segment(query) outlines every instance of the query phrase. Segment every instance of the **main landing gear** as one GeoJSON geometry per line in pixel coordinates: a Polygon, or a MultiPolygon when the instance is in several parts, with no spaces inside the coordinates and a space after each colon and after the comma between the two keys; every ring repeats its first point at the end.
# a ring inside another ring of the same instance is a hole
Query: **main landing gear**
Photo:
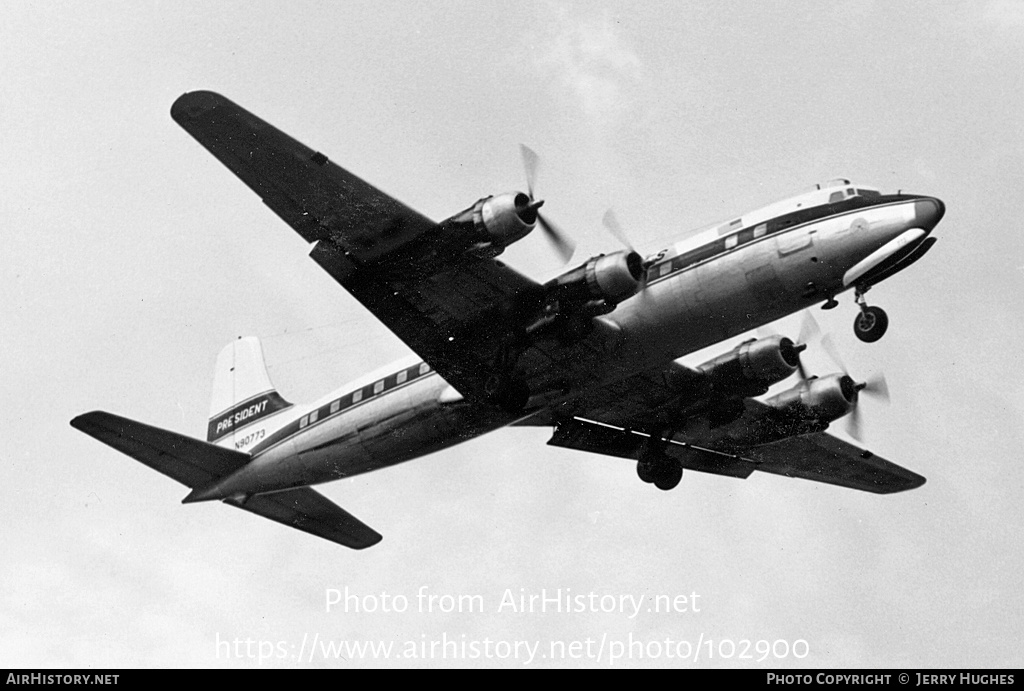
{"type": "Polygon", "coordinates": [[[864,294],[868,288],[857,287],[855,291],[855,299],[860,309],[860,313],[854,321],[854,333],[862,342],[871,343],[878,341],[885,333],[888,327],[888,316],[881,307],[867,305],[864,298],[864,294]]]}
{"type": "Polygon", "coordinates": [[[683,470],[681,463],[677,460],[670,457],[664,451],[665,442],[651,437],[646,441],[641,449],[637,466],[637,474],[643,482],[653,484],[661,490],[666,491],[673,489],[678,485],[682,478],[683,470]]]}

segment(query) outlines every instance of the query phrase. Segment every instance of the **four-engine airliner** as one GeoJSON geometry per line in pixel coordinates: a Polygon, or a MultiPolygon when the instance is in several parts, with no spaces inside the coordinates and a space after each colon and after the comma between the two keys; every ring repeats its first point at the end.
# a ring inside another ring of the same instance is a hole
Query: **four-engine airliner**
{"type": "Polygon", "coordinates": [[[884,311],[865,302],[866,291],[920,259],[936,243],[931,234],[946,210],[937,197],[882,191],[842,179],[740,216],[645,257],[629,248],[594,256],[546,283],[535,282],[495,258],[538,226],[566,257],[572,244],[541,212],[532,190],[537,157],[524,147],[529,190],[486,197],[440,223],[430,220],[220,95],[202,91],[183,94],[171,107],[172,118],[263,199],[264,203],[311,245],[310,257],[417,354],[364,376],[309,404],[290,404],[270,383],[258,338],[241,338],[225,346],[216,362],[206,441],[97,410],[73,419],[71,425],[189,487],[185,502],[218,500],[355,549],[373,546],[382,536],[309,487],[414,459],[508,425],[552,427],[551,445],[632,460],[640,479],[666,491],[679,483],[684,469],[746,479],[756,470],[883,494],[918,488],[925,478],[826,432],[831,422],[856,413],[859,396],[885,385],[855,380],[845,372],[809,378],[799,360],[807,345],[776,334],[747,340],[694,368],[678,359],[814,305],[835,308],[839,294],[852,291],[857,311],[853,331],[865,343],[880,339],[889,325],[884,311]],[[767,399],[768,388],[796,373],[797,385],[767,399]]]}

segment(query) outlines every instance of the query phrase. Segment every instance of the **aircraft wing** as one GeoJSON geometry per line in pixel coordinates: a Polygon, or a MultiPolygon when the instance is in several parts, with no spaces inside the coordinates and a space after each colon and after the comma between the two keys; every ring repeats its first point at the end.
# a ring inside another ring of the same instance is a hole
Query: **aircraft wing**
{"type": "MultiPolygon", "coordinates": [[[[883,458],[824,432],[820,432],[791,437],[768,444],[741,448],[717,444],[702,436],[676,431],[664,449],[666,454],[679,460],[684,468],[745,478],[755,470],[883,494],[909,490],[924,484],[925,478],[883,458]]],[[[516,424],[531,426],[555,426],[555,432],[548,444],[637,460],[648,436],[631,430],[660,430],[679,422],[674,404],[678,396],[679,382],[699,374],[673,362],[671,378],[664,369],[640,373],[605,388],[568,401],[553,409],[546,409],[516,424]],[[668,386],[669,377],[675,381],[676,388],[668,386]]],[[[744,399],[743,403],[748,415],[755,420],[767,411],[767,406],[753,399],[744,399]]]]}
{"type": "Polygon", "coordinates": [[[701,375],[693,370],[674,362],[667,368],[661,367],[637,373],[629,377],[544,409],[530,417],[515,423],[514,426],[554,426],[558,421],[573,418],[583,418],[626,429],[646,429],[677,422],[676,412],[673,405],[680,396],[680,383],[690,379],[697,381],[701,375]],[[669,385],[670,380],[675,383],[675,387],[669,385]]]}
{"type": "Polygon", "coordinates": [[[315,243],[310,256],[380,320],[467,398],[475,397],[493,368],[494,358],[513,331],[514,314],[543,290],[537,283],[493,259],[473,257],[445,258],[430,255],[430,240],[438,225],[222,96],[208,91],[185,93],[171,107],[172,118],[257,193],[263,201],[308,242],[315,243]]]}
{"type": "MultiPolygon", "coordinates": [[[[102,411],[95,411],[73,418],[71,426],[193,489],[204,486],[239,469],[251,460],[249,454],[238,452],[102,411]]],[[[354,549],[363,549],[379,542],[382,536],[312,489],[302,488],[271,494],[253,496],[244,501],[229,499],[226,503],[354,549]]]]}
{"type": "MultiPolygon", "coordinates": [[[[722,451],[680,441],[678,435],[663,448],[667,456],[678,459],[685,469],[742,478],[748,478],[754,470],[830,484],[880,494],[894,493],[913,489],[924,484],[925,478],[878,456],[823,432],[785,439],[769,444],[736,451],[722,451]]],[[[558,424],[549,445],[637,460],[648,438],[629,430],[577,420],[558,424]]]]}
{"type": "MultiPolygon", "coordinates": [[[[580,420],[571,420],[558,424],[548,445],[634,460],[638,459],[648,437],[627,430],[580,420]]],[[[749,459],[736,458],[732,455],[708,449],[670,442],[664,449],[665,454],[679,461],[685,469],[741,478],[746,478],[757,468],[749,459]]]]}
{"type": "Polygon", "coordinates": [[[206,91],[185,93],[176,100],[171,109],[171,117],[255,192],[276,213],[308,242],[329,239],[346,249],[359,261],[375,260],[420,234],[434,228],[435,223],[330,161],[323,155],[297,141],[219,94],[206,91]]]}

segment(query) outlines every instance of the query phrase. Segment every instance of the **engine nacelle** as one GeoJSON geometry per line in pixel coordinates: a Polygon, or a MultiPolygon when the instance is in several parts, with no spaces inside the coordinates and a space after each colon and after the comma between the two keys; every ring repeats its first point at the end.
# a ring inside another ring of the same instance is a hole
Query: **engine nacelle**
{"type": "Polygon", "coordinates": [[[856,404],[858,392],[857,387],[852,378],[844,374],[834,374],[810,380],[806,386],[802,384],[781,393],[765,401],[766,404],[782,412],[785,417],[825,425],[849,413],[856,404]]]}
{"type": "Polygon", "coordinates": [[[731,351],[702,364],[698,369],[710,378],[714,387],[720,390],[751,395],[758,395],[765,392],[771,385],[784,379],[796,371],[799,365],[799,354],[805,346],[795,344],[788,338],[776,335],[764,338],[747,340],[731,351]]]}
{"type": "Polygon", "coordinates": [[[492,257],[501,254],[507,246],[521,239],[531,232],[538,222],[538,210],[544,201],[532,200],[527,194],[520,192],[509,192],[480,199],[468,208],[439,223],[437,234],[430,235],[424,247],[415,249],[415,256],[422,257],[424,252],[432,252],[438,256],[445,257],[469,252],[479,257],[492,257]]]}
{"type": "Polygon", "coordinates": [[[579,304],[595,303],[610,308],[637,293],[641,289],[644,270],[642,258],[637,252],[621,250],[607,255],[603,254],[592,258],[582,265],[550,281],[545,287],[559,299],[579,304]]]}
{"type": "Polygon", "coordinates": [[[474,225],[479,235],[502,249],[526,236],[537,224],[537,213],[540,203],[531,201],[529,196],[521,192],[512,192],[484,198],[478,201],[472,209],[474,225]]]}
{"type": "Polygon", "coordinates": [[[824,431],[831,422],[851,412],[857,401],[857,386],[849,376],[844,374],[833,374],[828,376],[809,380],[764,401],[767,408],[760,407],[748,408],[739,415],[719,426],[714,418],[728,411],[702,410],[703,426],[700,418],[693,418],[697,421],[688,432],[691,443],[723,450],[741,450],[748,447],[771,443],[782,439],[824,431]]]}

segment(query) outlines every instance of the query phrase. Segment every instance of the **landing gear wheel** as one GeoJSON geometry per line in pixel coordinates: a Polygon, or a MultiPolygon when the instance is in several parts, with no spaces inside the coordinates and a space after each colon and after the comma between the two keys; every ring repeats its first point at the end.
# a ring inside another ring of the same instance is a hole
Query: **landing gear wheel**
{"type": "Polygon", "coordinates": [[[638,460],[636,468],[637,474],[641,481],[645,483],[650,484],[654,482],[656,475],[655,468],[655,464],[648,460],[638,460]]]}
{"type": "Polygon", "coordinates": [[[659,489],[665,491],[673,489],[680,483],[683,473],[683,469],[680,463],[673,459],[666,459],[667,462],[662,463],[658,469],[657,475],[654,480],[655,486],[659,489]]]}
{"type": "Polygon", "coordinates": [[[494,376],[486,383],[486,393],[488,398],[497,406],[508,413],[517,414],[524,410],[530,397],[530,391],[528,385],[523,380],[506,377],[494,376]]]}
{"type": "Polygon", "coordinates": [[[888,316],[882,308],[875,306],[864,306],[854,322],[854,331],[856,336],[863,342],[872,343],[878,341],[886,332],[888,325],[888,316]]]}

